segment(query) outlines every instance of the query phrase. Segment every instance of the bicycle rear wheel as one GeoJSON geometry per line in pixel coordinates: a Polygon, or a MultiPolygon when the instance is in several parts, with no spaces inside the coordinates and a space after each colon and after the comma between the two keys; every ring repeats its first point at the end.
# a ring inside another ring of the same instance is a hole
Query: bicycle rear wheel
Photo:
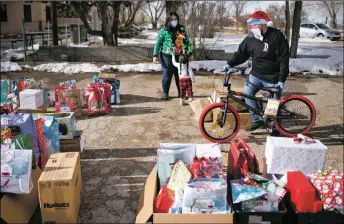
{"type": "Polygon", "coordinates": [[[211,104],[205,108],[200,116],[199,121],[199,126],[202,136],[208,140],[215,143],[224,143],[228,142],[235,137],[239,130],[240,126],[240,118],[237,111],[230,105],[226,110],[224,101],[219,103],[211,104]],[[225,110],[227,113],[226,121],[221,128],[220,126],[225,110]]]}
{"type": "Polygon", "coordinates": [[[302,96],[297,95],[293,95],[281,102],[277,115],[277,118],[274,119],[276,128],[284,135],[290,137],[296,136],[298,134],[305,134],[312,128],[315,123],[316,117],[316,111],[314,106],[311,101],[306,98],[302,96]]]}

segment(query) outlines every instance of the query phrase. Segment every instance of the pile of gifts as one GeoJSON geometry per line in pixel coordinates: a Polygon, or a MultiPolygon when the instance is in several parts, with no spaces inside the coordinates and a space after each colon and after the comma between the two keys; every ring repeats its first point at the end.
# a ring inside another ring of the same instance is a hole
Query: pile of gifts
{"type": "Polygon", "coordinates": [[[232,199],[234,205],[238,204],[239,208],[242,212],[275,212],[279,211],[279,204],[288,191],[276,183],[263,177],[243,170],[244,177],[240,179],[232,180],[230,182],[232,193],[232,199]]]}
{"type": "Polygon", "coordinates": [[[1,80],[1,93],[0,110],[7,113],[15,111],[18,107],[19,106],[18,93],[18,86],[17,81],[11,80],[1,80]]]}
{"type": "Polygon", "coordinates": [[[227,182],[222,172],[222,158],[221,151],[218,145],[214,144],[203,144],[198,145],[190,144],[160,144],[158,151],[158,175],[161,188],[155,202],[154,211],[158,213],[188,213],[225,214],[230,213],[230,208],[227,199],[227,182]]]}

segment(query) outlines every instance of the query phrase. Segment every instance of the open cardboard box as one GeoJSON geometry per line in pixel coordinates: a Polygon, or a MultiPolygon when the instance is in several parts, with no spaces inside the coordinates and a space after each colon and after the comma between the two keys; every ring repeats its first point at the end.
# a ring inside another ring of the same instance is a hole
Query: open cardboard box
{"type": "Polygon", "coordinates": [[[153,209],[153,205],[157,195],[158,181],[157,170],[157,166],[155,166],[147,178],[144,186],[140,194],[138,205],[138,210],[135,223],[146,223],[150,221],[154,223],[233,223],[233,213],[229,214],[178,214],[158,213],[154,213],[153,209]]]}
{"type": "Polygon", "coordinates": [[[39,204],[38,187],[38,180],[42,172],[42,170],[38,168],[32,170],[32,175],[31,173],[33,184],[33,188],[29,194],[11,194],[5,193],[1,199],[1,219],[6,223],[28,223],[30,220],[36,208],[39,204]]]}

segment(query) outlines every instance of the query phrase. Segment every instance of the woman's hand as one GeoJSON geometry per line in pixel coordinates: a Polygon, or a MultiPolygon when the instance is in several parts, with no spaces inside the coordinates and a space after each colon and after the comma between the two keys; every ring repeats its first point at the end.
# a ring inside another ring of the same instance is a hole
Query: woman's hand
{"type": "Polygon", "coordinates": [[[153,57],[153,63],[158,63],[158,57],[153,57]]]}

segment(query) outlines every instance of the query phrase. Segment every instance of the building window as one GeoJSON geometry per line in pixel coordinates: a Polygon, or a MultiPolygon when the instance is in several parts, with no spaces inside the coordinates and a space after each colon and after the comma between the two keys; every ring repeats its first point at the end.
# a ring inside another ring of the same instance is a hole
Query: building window
{"type": "Polygon", "coordinates": [[[51,8],[48,6],[46,6],[46,21],[51,21],[51,8]]]}
{"type": "Polygon", "coordinates": [[[32,5],[24,5],[24,21],[27,22],[32,22],[31,6],[32,5]]]}
{"type": "Polygon", "coordinates": [[[7,19],[7,6],[5,4],[1,4],[0,7],[0,22],[5,22],[9,21],[7,19]]]}

